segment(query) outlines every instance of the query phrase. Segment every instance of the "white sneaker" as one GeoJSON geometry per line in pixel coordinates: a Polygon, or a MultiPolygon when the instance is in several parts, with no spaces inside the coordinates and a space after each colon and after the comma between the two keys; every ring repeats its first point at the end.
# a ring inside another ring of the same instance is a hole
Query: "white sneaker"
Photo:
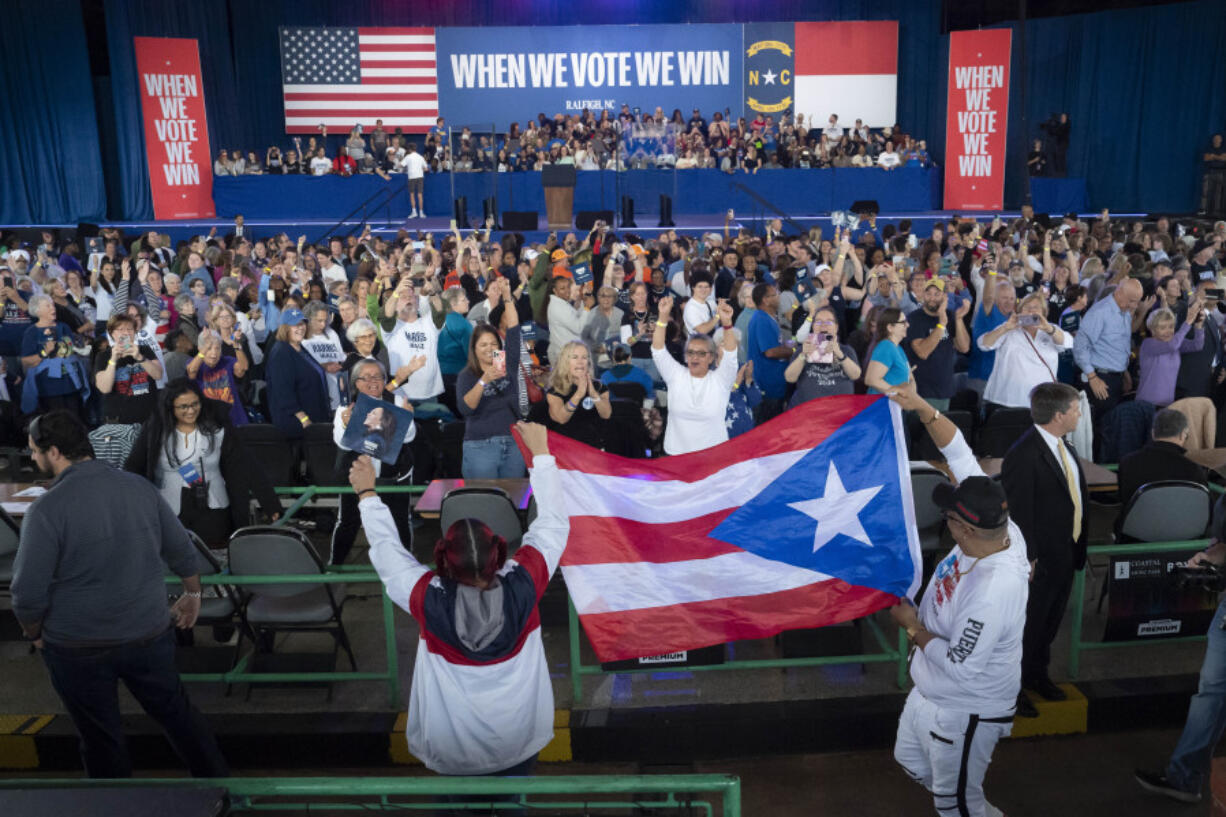
{"type": "Polygon", "coordinates": [[[427,217],[423,209],[418,215],[419,218],[424,219],[427,217]]]}
{"type": "Polygon", "coordinates": [[[409,216],[409,218],[418,218],[418,214],[417,210],[413,210],[409,216]]]}

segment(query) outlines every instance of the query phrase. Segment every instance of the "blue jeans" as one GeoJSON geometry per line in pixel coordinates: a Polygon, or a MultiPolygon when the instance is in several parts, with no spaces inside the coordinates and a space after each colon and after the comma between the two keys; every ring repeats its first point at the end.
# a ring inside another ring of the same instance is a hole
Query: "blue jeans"
{"type": "Polygon", "coordinates": [[[525,476],[526,472],[525,464],[517,445],[510,435],[492,437],[482,440],[464,440],[462,450],[462,476],[467,479],[515,478],[525,476]]]}
{"type": "Polygon", "coordinates": [[[42,654],[53,685],[65,705],[80,737],[81,753],[87,775],[96,778],[131,777],[132,770],[122,726],[118,696],[118,683],[121,679],[146,712],[160,724],[173,748],[195,777],[228,777],[228,766],[203,715],[190,703],[174,663],[176,646],[173,628],[152,638],[109,647],[65,647],[46,642],[42,654]]]}
{"type": "Polygon", "coordinates": [[[1183,732],[1171,757],[1166,772],[1168,779],[1175,787],[1188,791],[1200,791],[1202,783],[1209,769],[1214,748],[1222,736],[1226,721],[1226,633],[1221,626],[1226,619],[1226,600],[1222,600],[1209,629],[1205,657],[1201,669],[1198,693],[1191,698],[1188,715],[1183,732]]]}

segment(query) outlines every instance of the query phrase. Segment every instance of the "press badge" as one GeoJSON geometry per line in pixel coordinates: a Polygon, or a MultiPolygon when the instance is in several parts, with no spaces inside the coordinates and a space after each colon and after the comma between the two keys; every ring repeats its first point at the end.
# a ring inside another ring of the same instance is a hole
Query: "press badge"
{"type": "Polygon", "coordinates": [[[178,471],[184,481],[190,489],[195,500],[199,502],[206,503],[208,498],[208,487],[204,480],[203,476],[199,471],[194,463],[189,462],[179,466],[178,471]]]}

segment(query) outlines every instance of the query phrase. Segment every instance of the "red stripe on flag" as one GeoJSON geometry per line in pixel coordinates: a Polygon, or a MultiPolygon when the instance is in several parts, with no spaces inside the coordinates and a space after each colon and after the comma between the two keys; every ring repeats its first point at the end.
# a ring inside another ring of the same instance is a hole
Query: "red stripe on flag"
{"type": "Polygon", "coordinates": [[[434,35],[436,30],[431,27],[379,27],[369,28],[358,27],[358,36],[369,35],[382,36],[411,35],[434,35]]]}
{"type": "Polygon", "coordinates": [[[437,81],[437,76],[423,76],[419,77],[407,76],[371,77],[363,76],[361,82],[363,86],[380,85],[435,85],[437,81]]]}
{"type": "Polygon", "coordinates": [[[427,43],[360,43],[359,47],[360,53],[373,53],[420,52],[432,54],[435,52],[435,45],[427,43]]]}
{"type": "Polygon", "coordinates": [[[343,93],[329,92],[310,93],[302,92],[293,92],[284,94],[284,101],[322,102],[345,101],[362,101],[362,96],[386,99],[393,97],[398,102],[413,102],[418,101],[433,102],[437,101],[437,93],[412,93],[390,92],[379,89],[369,89],[363,88],[356,91],[343,93]]]}
{"type": "Polygon", "coordinates": [[[410,109],[399,105],[395,105],[357,109],[300,108],[287,111],[287,116],[336,117],[347,117],[356,120],[366,118],[371,120],[381,118],[386,120],[390,117],[436,117],[438,108],[436,104],[410,109]]]}
{"type": "Polygon", "coordinates": [[[571,516],[567,546],[560,561],[563,566],[595,564],[652,562],[657,563],[674,562],[709,558],[743,550],[725,542],[710,538],[706,535],[738,508],[732,507],[706,515],[671,523],[648,523],[616,517],[571,516]]]}
{"type": "MultiPolygon", "coordinates": [[[[554,432],[549,433],[550,452],[556,457],[560,468],[581,471],[588,474],[624,477],[654,481],[668,480],[695,482],[714,475],[731,465],[760,457],[813,448],[853,417],[876,401],[889,398],[877,395],[848,395],[809,401],[730,441],[706,450],[654,460],[630,459],[605,453],[554,432]]],[[[520,448],[527,462],[531,464],[531,455],[521,443],[520,448]]]]}
{"type": "Polygon", "coordinates": [[[361,63],[364,68],[435,68],[436,64],[432,54],[421,59],[413,60],[374,60],[362,59],[361,63]]]}
{"type": "Polygon", "coordinates": [[[897,74],[898,48],[898,21],[848,21],[844,22],[803,22],[795,24],[795,73],[800,76],[815,75],[840,75],[897,74]]]}
{"type": "Polygon", "coordinates": [[[737,640],[764,638],[785,630],[820,627],[865,616],[896,603],[898,597],[870,588],[855,586],[836,579],[776,593],[728,598],[619,612],[583,615],[580,620],[600,661],[613,661],[694,649],[737,640]]]}

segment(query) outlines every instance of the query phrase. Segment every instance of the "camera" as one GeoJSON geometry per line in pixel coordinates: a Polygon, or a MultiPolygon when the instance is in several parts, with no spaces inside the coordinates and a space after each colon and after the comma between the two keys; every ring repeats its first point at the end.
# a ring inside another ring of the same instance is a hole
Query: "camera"
{"type": "Polygon", "coordinates": [[[1213,564],[1199,566],[1177,565],[1172,568],[1172,574],[1179,590],[1198,588],[1211,593],[1219,593],[1226,589],[1226,573],[1213,564]]]}

